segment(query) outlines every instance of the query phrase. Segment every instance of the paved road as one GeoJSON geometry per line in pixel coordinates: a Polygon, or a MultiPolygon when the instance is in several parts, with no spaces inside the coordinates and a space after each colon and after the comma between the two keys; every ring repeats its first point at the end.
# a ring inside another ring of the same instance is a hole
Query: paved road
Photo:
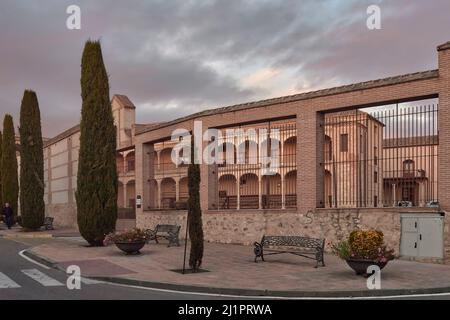
{"type": "MultiPolygon", "coordinates": [[[[81,290],[69,290],[66,285],[67,275],[63,272],[58,270],[45,268],[27,260],[19,255],[19,252],[41,242],[52,241],[56,241],[51,239],[42,240],[30,239],[21,242],[0,238],[0,300],[25,299],[36,300],[41,299],[58,300],[73,299],[83,299],[120,300],[124,299],[139,300],[200,300],[223,299],[231,299],[227,297],[171,292],[166,292],[157,290],[136,288],[105,283],[94,282],[87,279],[81,285],[81,290]]],[[[387,298],[397,300],[410,299],[417,300],[421,299],[438,300],[450,300],[450,294],[445,295],[436,295],[413,297],[403,297],[387,298]]]]}
{"type": "Polygon", "coordinates": [[[151,299],[178,299],[195,300],[218,299],[221,297],[206,296],[156,291],[122,286],[104,283],[92,283],[88,284],[82,283],[80,290],[69,290],[66,285],[67,276],[64,272],[53,269],[46,269],[35,264],[21,257],[18,253],[22,250],[27,249],[28,245],[14,241],[0,238],[0,294],[1,300],[8,299],[120,299],[146,300],[151,299]]]}

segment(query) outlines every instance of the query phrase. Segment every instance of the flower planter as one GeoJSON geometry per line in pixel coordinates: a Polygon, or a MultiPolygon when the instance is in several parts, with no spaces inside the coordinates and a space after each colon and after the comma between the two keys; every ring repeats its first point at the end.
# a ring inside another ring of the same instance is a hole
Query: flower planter
{"type": "Polygon", "coordinates": [[[369,260],[357,259],[346,259],[347,264],[354,270],[357,275],[362,275],[367,276],[367,268],[372,265],[377,265],[380,269],[380,270],[384,268],[387,265],[388,261],[382,262],[377,262],[369,260]]]}
{"type": "Polygon", "coordinates": [[[115,244],[117,247],[128,255],[135,254],[140,254],[140,250],[144,247],[145,243],[146,242],[115,242],[115,244]]]}

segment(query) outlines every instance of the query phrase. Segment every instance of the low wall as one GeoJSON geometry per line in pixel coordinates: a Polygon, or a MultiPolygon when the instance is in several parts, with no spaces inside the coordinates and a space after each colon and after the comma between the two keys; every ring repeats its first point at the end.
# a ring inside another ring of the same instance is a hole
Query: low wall
{"type": "MultiPolygon", "coordinates": [[[[205,240],[211,242],[243,244],[250,245],[255,241],[259,241],[264,234],[279,235],[302,235],[310,237],[325,238],[327,243],[327,250],[331,249],[329,243],[338,241],[346,237],[353,229],[367,229],[371,228],[383,231],[386,244],[398,254],[400,249],[400,237],[401,233],[400,216],[407,211],[396,209],[372,208],[370,209],[317,209],[304,213],[286,210],[245,210],[207,211],[202,215],[204,230],[205,240]]],[[[160,223],[176,224],[182,226],[182,238],[184,238],[187,211],[146,211],[137,214],[136,226],[140,228],[152,228],[160,223]]],[[[450,242],[449,227],[450,219],[446,215],[445,228],[445,237],[446,257],[450,257],[450,242]]],[[[415,212],[411,208],[408,212],[415,212]]]]}
{"type": "Polygon", "coordinates": [[[46,216],[54,217],[54,227],[73,227],[77,228],[77,215],[76,204],[56,204],[52,205],[46,205],[46,216]]]}

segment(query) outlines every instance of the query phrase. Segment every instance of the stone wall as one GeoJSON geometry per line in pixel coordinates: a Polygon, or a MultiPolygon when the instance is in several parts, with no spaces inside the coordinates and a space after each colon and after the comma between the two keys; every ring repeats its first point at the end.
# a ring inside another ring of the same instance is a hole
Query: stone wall
{"type": "Polygon", "coordinates": [[[77,228],[77,217],[76,204],[74,203],[69,204],[64,203],[62,204],[55,204],[46,206],[46,216],[54,217],[54,227],[73,227],[77,228]]]}
{"type": "MultiPolygon", "coordinates": [[[[317,209],[303,214],[295,211],[283,210],[209,211],[203,214],[203,221],[205,240],[211,242],[243,244],[249,245],[256,241],[259,241],[264,234],[279,235],[303,235],[311,237],[325,238],[329,250],[329,243],[343,239],[353,230],[359,228],[372,228],[379,229],[385,233],[385,242],[399,253],[400,241],[400,214],[398,210],[368,209],[317,209]]],[[[187,211],[145,211],[137,214],[137,228],[152,228],[159,223],[165,223],[182,225],[183,239],[187,211]]]]}

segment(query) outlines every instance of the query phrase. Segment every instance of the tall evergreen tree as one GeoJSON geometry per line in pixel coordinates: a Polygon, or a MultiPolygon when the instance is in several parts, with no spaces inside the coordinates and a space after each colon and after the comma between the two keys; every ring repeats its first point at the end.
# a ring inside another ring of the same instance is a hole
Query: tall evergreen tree
{"type": "Polygon", "coordinates": [[[2,136],[2,132],[0,130],[0,208],[2,207],[4,203],[3,204],[2,191],[2,178],[1,171],[2,147],[2,140],[3,140],[2,136]]]}
{"type": "Polygon", "coordinates": [[[194,160],[197,158],[198,154],[194,147],[193,139],[192,138],[191,151],[191,162],[188,168],[188,184],[189,188],[188,211],[188,219],[189,237],[191,241],[190,252],[189,265],[194,272],[198,271],[202,263],[204,247],[204,239],[202,223],[202,215],[200,203],[200,165],[194,160]]]}
{"type": "Polygon", "coordinates": [[[116,167],[116,133],[110,101],[108,77],[103,60],[100,42],[88,40],[85,45],[82,58],[81,69],[81,86],[82,106],[81,131],[76,195],[77,209],[77,218],[79,230],[84,239],[92,246],[103,246],[103,240],[106,234],[114,231],[117,218],[117,199],[118,185],[116,167]]]}
{"type": "Polygon", "coordinates": [[[1,165],[2,199],[5,203],[9,203],[16,217],[17,214],[19,185],[18,187],[18,167],[16,153],[15,134],[12,116],[8,114],[4,116],[3,128],[2,151],[1,165]]]}
{"type": "Polygon", "coordinates": [[[43,148],[40,113],[38,101],[36,93],[30,90],[25,90],[23,97],[20,112],[20,125],[19,129],[20,135],[21,154],[20,177],[20,205],[22,221],[22,226],[26,229],[34,230],[39,228],[43,225],[45,214],[44,191],[44,171],[43,148]]]}

